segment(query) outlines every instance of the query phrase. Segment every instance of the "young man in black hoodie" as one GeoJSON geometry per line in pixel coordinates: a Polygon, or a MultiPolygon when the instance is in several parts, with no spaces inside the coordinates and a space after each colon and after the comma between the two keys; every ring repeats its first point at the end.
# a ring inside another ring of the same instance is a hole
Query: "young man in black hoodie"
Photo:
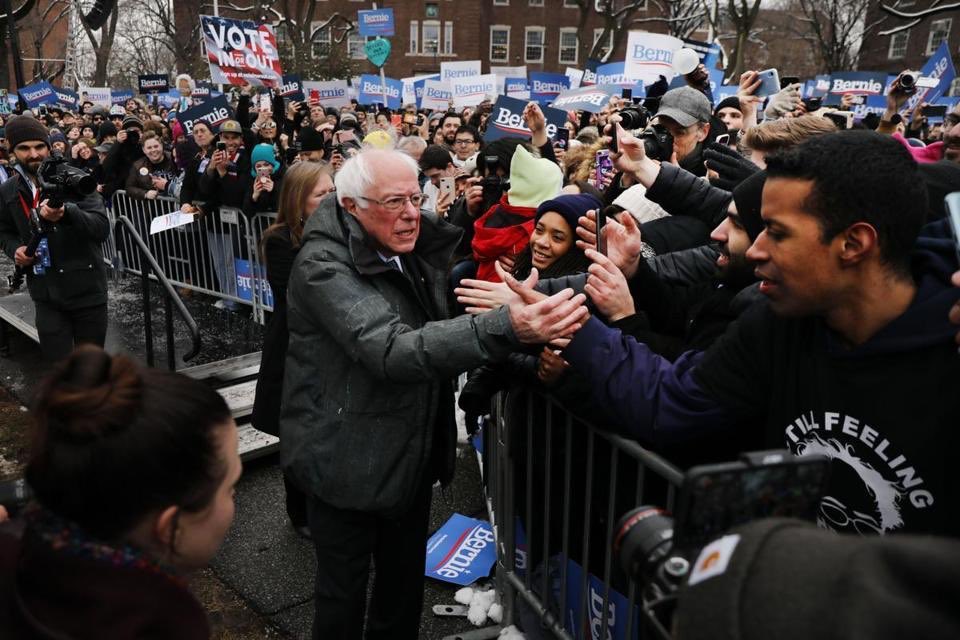
{"type": "MultiPolygon", "coordinates": [[[[839,531],[878,533],[905,531],[960,535],[960,478],[952,469],[952,457],[960,444],[960,395],[960,366],[947,313],[960,294],[949,282],[958,261],[941,221],[921,232],[927,197],[915,163],[903,146],[876,133],[855,131],[820,136],[769,160],[762,209],[765,229],[747,252],[769,303],[749,309],[707,352],[686,352],[672,364],[593,318],[585,322],[564,350],[563,357],[591,380],[595,397],[636,438],[652,444],[675,443],[760,420],[765,430],[756,448],[788,447],[796,454],[822,454],[832,461],[832,476],[819,512],[820,523],[839,531]]],[[[619,168],[632,172],[642,155],[642,144],[631,136],[622,136],[619,168]]],[[[522,297],[535,297],[529,287],[507,280],[522,297]]]]}

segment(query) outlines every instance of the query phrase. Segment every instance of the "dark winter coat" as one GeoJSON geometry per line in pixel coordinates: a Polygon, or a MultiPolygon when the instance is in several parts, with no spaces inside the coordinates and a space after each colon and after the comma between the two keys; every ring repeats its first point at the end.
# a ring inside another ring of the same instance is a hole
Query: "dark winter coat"
{"type": "Polygon", "coordinates": [[[430,214],[422,214],[419,237],[413,252],[402,257],[403,273],[382,260],[367,243],[365,232],[356,218],[339,207],[334,194],[326,197],[307,223],[301,249],[294,263],[288,291],[289,340],[280,426],[282,465],[304,491],[335,507],[389,515],[404,513],[425,481],[452,479],[456,440],[451,379],[459,373],[482,364],[503,359],[517,346],[506,307],[478,316],[463,315],[448,320],[451,313],[446,270],[461,233],[456,228],[430,214]]]}

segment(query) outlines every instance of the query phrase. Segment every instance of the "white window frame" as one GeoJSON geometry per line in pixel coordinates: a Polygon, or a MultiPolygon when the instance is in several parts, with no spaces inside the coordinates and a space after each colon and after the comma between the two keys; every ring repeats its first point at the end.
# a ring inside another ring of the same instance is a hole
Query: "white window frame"
{"type": "Polygon", "coordinates": [[[579,6],[576,2],[576,0],[563,0],[562,7],[565,8],[579,8],[579,6]]]}
{"type": "MultiPolygon", "coordinates": [[[[317,39],[311,38],[309,45],[311,58],[316,59],[324,59],[329,58],[333,45],[332,30],[328,25],[327,30],[327,36],[325,39],[321,37],[315,38],[317,39]],[[316,45],[326,45],[327,49],[326,55],[318,55],[316,48],[316,45]]],[[[313,21],[310,28],[312,34],[316,27],[325,21],[313,21]]]]}
{"type": "Polygon", "coordinates": [[[559,29],[558,44],[558,60],[559,64],[574,65],[578,64],[579,50],[579,44],[578,29],[575,27],[563,27],[559,29]],[[570,49],[570,45],[564,45],[564,35],[574,35],[574,44],[572,45],[573,53],[572,59],[564,59],[564,51],[570,49]]]}
{"type": "Polygon", "coordinates": [[[453,45],[454,31],[454,21],[444,21],[442,30],[443,42],[441,53],[443,55],[453,55],[454,53],[453,45]]]}
{"type": "MultiPolygon", "coordinates": [[[[594,28],[593,33],[593,43],[591,47],[591,52],[602,36],[605,28],[594,28]]],[[[610,29],[608,36],[608,41],[606,45],[607,52],[601,59],[607,56],[612,51],[614,31],[610,29]]]]}
{"type": "Polygon", "coordinates": [[[905,58],[907,53],[910,31],[906,30],[891,35],[888,50],[888,59],[892,60],[905,58]],[[898,41],[902,39],[902,43],[898,41]]]}
{"type": "Polygon", "coordinates": [[[952,24],[952,18],[944,18],[942,19],[932,21],[931,23],[925,55],[932,55],[943,41],[948,41],[952,24]],[[940,31],[944,32],[943,38],[934,44],[934,34],[940,31]],[[941,27],[941,29],[935,29],[939,25],[943,25],[945,22],[945,27],[941,27]]]}
{"type": "Polygon", "coordinates": [[[359,33],[352,32],[348,35],[347,44],[347,54],[350,59],[362,60],[366,59],[365,44],[372,38],[360,36],[359,33]],[[352,49],[355,45],[359,45],[354,48],[352,49]]]}
{"type": "Polygon", "coordinates": [[[408,54],[415,55],[419,53],[419,22],[416,20],[410,20],[410,38],[408,50],[408,54]]]}
{"type": "Polygon", "coordinates": [[[498,6],[508,6],[509,4],[509,0],[493,0],[493,5],[498,6]]]}
{"type": "Polygon", "coordinates": [[[421,24],[421,53],[424,55],[439,55],[441,50],[442,23],[438,20],[424,20],[421,24]],[[428,39],[426,36],[426,31],[428,27],[435,27],[437,36],[435,40],[436,51],[430,51],[427,49],[428,45],[428,39]]]}
{"type": "Polygon", "coordinates": [[[528,2],[529,6],[536,7],[543,7],[544,5],[544,0],[528,0],[528,2]]]}
{"type": "Polygon", "coordinates": [[[524,28],[524,62],[530,64],[543,64],[545,57],[545,36],[546,28],[542,26],[529,26],[524,28]],[[539,56],[535,59],[528,56],[530,45],[529,46],[530,35],[534,33],[540,33],[539,56]]]}
{"type": "Polygon", "coordinates": [[[489,58],[490,62],[500,62],[509,63],[510,49],[511,27],[508,25],[491,25],[489,28],[489,58]],[[502,45],[494,43],[494,31],[504,31],[506,34],[506,43],[502,45]],[[505,55],[501,58],[494,56],[494,46],[498,47],[503,46],[505,50],[505,55]]]}

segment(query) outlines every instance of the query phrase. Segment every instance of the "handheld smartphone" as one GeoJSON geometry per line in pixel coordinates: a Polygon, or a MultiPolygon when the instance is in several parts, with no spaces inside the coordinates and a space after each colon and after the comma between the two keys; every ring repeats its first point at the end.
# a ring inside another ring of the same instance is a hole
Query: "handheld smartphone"
{"type": "Polygon", "coordinates": [[[610,152],[615,153],[619,153],[618,144],[617,123],[609,123],[609,129],[610,127],[609,134],[610,139],[609,146],[610,152]]]}
{"type": "Polygon", "coordinates": [[[942,118],[947,114],[947,105],[928,105],[921,108],[921,115],[925,117],[942,118]]]}
{"type": "Polygon", "coordinates": [[[259,109],[262,111],[270,111],[272,107],[271,104],[271,99],[269,94],[261,94],[259,100],[259,109]]]}
{"type": "Polygon", "coordinates": [[[557,129],[554,141],[554,145],[558,148],[564,150],[568,149],[569,136],[570,132],[567,128],[563,127],[557,129]]]}
{"type": "Polygon", "coordinates": [[[309,102],[312,104],[318,104],[320,101],[320,93],[318,89],[310,89],[309,94],[309,102]]]}
{"type": "Polygon", "coordinates": [[[716,143],[722,145],[729,145],[730,141],[730,133],[724,133],[717,136],[715,140],[716,143]]]}
{"type": "Polygon", "coordinates": [[[596,152],[595,159],[595,185],[598,189],[602,189],[606,177],[614,171],[613,163],[610,157],[610,150],[602,149],[596,152]]]}
{"type": "Polygon", "coordinates": [[[269,177],[272,173],[272,167],[261,167],[256,169],[259,178],[269,177]]]}
{"type": "Polygon", "coordinates": [[[396,128],[402,124],[402,116],[399,114],[394,114],[390,116],[390,123],[392,127],[396,128]]]}
{"type": "Polygon", "coordinates": [[[938,78],[927,76],[916,77],[915,86],[918,88],[925,88],[927,89],[939,87],[940,81],[938,78]]]}
{"type": "Polygon", "coordinates": [[[684,477],[675,513],[676,521],[674,541],[678,549],[697,549],[736,526],[764,517],[792,517],[813,521],[818,513],[829,475],[830,461],[823,456],[816,455],[796,457],[786,450],[746,453],[739,462],[700,466],[690,469],[684,477]]]}
{"type": "Polygon", "coordinates": [[[622,89],[622,97],[624,101],[632,101],[632,88],[626,88],[622,89]]]}
{"type": "Polygon", "coordinates": [[[441,194],[446,193],[450,194],[451,200],[455,192],[455,177],[441,177],[440,180],[439,190],[441,194]]]}
{"type": "Polygon", "coordinates": [[[824,113],[822,116],[834,122],[838,129],[845,130],[852,128],[854,115],[852,112],[844,111],[831,111],[833,112],[824,113]]]}
{"type": "Polygon", "coordinates": [[[800,82],[800,78],[797,76],[782,76],[779,83],[780,89],[782,89],[793,84],[797,84],[800,82]]]}
{"type": "Polygon", "coordinates": [[[774,68],[758,72],[761,82],[760,86],[756,89],[754,95],[762,97],[772,96],[780,91],[780,83],[778,71],[774,68]]]}
{"type": "Polygon", "coordinates": [[[601,207],[596,210],[595,218],[596,224],[596,250],[603,255],[607,255],[606,246],[606,242],[602,232],[602,230],[606,223],[606,219],[605,208],[601,207]]]}
{"type": "Polygon", "coordinates": [[[216,144],[216,149],[219,151],[225,151],[226,149],[226,143],[222,141],[218,141],[216,144]]]}
{"type": "Polygon", "coordinates": [[[807,113],[811,113],[820,109],[822,105],[822,98],[818,97],[811,97],[809,98],[804,98],[802,101],[807,113]]]}
{"type": "Polygon", "coordinates": [[[945,207],[954,239],[958,260],[960,260],[960,191],[948,194],[945,198],[945,207]]]}
{"type": "Polygon", "coordinates": [[[403,123],[408,124],[417,124],[417,115],[413,113],[405,113],[403,116],[403,123]]]}

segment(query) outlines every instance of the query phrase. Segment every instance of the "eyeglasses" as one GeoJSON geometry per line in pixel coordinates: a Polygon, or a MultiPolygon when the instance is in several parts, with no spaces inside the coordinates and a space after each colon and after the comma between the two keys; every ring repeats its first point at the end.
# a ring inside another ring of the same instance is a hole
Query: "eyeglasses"
{"type": "Polygon", "coordinates": [[[426,197],[421,193],[419,193],[408,196],[397,196],[382,200],[378,200],[363,196],[357,196],[357,199],[375,203],[383,207],[387,210],[393,212],[397,212],[402,210],[408,200],[418,210],[426,197]]]}
{"type": "Polygon", "coordinates": [[[454,144],[463,146],[476,143],[475,142],[475,140],[471,139],[457,139],[454,144]]]}

